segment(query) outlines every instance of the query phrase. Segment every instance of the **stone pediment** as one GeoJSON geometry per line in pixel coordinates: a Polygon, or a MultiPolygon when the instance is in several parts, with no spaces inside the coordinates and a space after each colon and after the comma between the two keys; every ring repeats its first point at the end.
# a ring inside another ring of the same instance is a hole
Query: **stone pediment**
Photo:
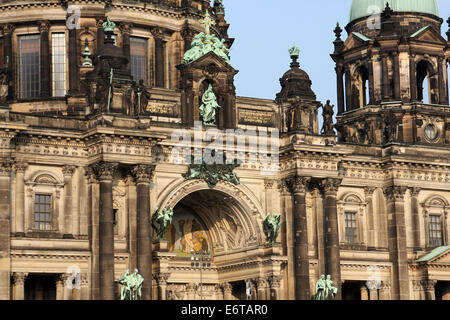
{"type": "Polygon", "coordinates": [[[429,26],[428,26],[419,30],[410,36],[411,39],[416,40],[423,41],[427,41],[441,43],[446,46],[446,40],[433,28],[429,26]]]}
{"type": "Polygon", "coordinates": [[[348,37],[344,43],[344,51],[346,51],[359,47],[364,44],[372,40],[359,33],[351,33],[348,37]]]}
{"type": "Polygon", "coordinates": [[[223,72],[236,74],[239,72],[232,67],[233,66],[228,65],[225,61],[212,51],[211,51],[199,58],[195,61],[189,64],[183,64],[178,67],[184,68],[195,69],[200,69],[205,70],[214,68],[216,72],[223,72]]]}
{"type": "Polygon", "coordinates": [[[442,246],[433,250],[429,253],[418,260],[416,261],[424,263],[423,262],[429,265],[430,264],[450,264],[450,246],[442,246]]]}

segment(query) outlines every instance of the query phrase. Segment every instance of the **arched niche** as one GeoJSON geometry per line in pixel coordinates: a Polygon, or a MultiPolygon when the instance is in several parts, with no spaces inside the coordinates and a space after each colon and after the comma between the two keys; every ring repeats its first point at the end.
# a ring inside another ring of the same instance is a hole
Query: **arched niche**
{"type": "Polygon", "coordinates": [[[438,74],[435,68],[431,62],[425,59],[418,61],[416,69],[417,89],[418,100],[427,103],[435,104],[439,103],[438,99],[439,99],[438,93],[439,91],[438,78],[438,74]]]}
{"type": "Polygon", "coordinates": [[[237,186],[230,183],[221,181],[212,190],[208,187],[207,183],[202,180],[189,180],[191,181],[178,182],[159,199],[157,207],[162,208],[174,208],[174,217],[180,213],[184,214],[189,213],[194,217],[199,217],[198,223],[204,225],[212,244],[211,248],[215,257],[220,256],[233,251],[245,250],[252,247],[255,248],[263,244],[262,227],[261,223],[263,215],[261,207],[252,194],[241,185],[237,186]]]}

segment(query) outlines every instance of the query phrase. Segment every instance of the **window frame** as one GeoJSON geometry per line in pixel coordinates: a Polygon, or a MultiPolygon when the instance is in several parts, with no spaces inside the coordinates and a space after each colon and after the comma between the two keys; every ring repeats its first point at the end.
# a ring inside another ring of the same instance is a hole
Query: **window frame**
{"type": "Polygon", "coordinates": [[[33,206],[34,207],[33,212],[33,231],[36,232],[52,232],[53,230],[52,222],[53,216],[53,195],[48,193],[38,192],[40,193],[35,193],[34,197],[33,206]],[[49,209],[48,213],[39,211],[39,213],[36,213],[36,205],[46,205],[48,204],[50,208],[49,209]],[[48,203],[41,203],[43,202],[36,203],[38,197],[49,197],[49,200],[50,199],[48,203]],[[48,220],[42,220],[40,216],[44,214],[48,214],[48,220]],[[44,223],[48,224],[48,229],[42,229],[40,228],[41,224],[45,224],[44,223]],[[38,220],[36,220],[36,214],[40,215],[38,220]],[[36,227],[36,224],[38,224],[38,227],[36,227]]]}
{"type": "Polygon", "coordinates": [[[52,97],[57,98],[62,98],[66,96],[68,91],[68,39],[66,31],[64,29],[56,28],[52,28],[50,34],[50,40],[49,40],[51,60],[51,93],[52,97]],[[63,69],[64,69],[63,73],[64,77],[63,76],[64,82],[64,95],[55,95],[55,74],[54,67],[55,69],[54,56],[54,34],[64,35],[63,43],[64,43],[63,69]]]}
{"type": "Polygon", "coordinates": [[[359,238],[358,233],[358,212],[354,211],[346,210],[344,213],[344,239],[346,244],[351,245],[355,245],[359,244],[358,242],[359,238]],[[349,234],[348,232],[349,230],[353,230],[353,234],[351,236],[353,241],[349,241],[349,234]],[[352,215],[352,219],[350,221],[347,219],[349,215],[352,215]],[[353,223],[352,224],[351,227],[349,227],[349,222],[353,223]]]}
{"type": "Polygon", "coordinates": [[[16,46],[17,50],[16,59],[17,67],[16,71],[17,77],[17,96],[19,100],[35,100],[40,98],[41,86],[41,36],[37,29],[35,32],[34,30],[30,30],[30,32],[26,33],[17,33],[17,41],[16,46]],[[36,37],[38,41],[38,69],[37,67],[38,73],[38,88],[37,95],[33,97],[31,96],[25,96],[23,95],[25,91],[21,89],[23,84],[22,69],[23,66],[21,52],[22,52],[21,47],[21,40],[25,37],[36,37]]]}
{"type": "Polygon", "coordinates": [[[131,75],[133,76],[133,80],[138,84],[140,79],[135,79],[133,72],[133,56],[132,51],[133,41],[136,40],[143,41],[144,45],[144,53],[143,60],[142,60],[145,65],[144,68],[144,85],[149,87],[149,49],[148,51],[149,45],[149,39],[145,37],[133,35],[131,35],[130,38],[130,67],[131,75]]]}

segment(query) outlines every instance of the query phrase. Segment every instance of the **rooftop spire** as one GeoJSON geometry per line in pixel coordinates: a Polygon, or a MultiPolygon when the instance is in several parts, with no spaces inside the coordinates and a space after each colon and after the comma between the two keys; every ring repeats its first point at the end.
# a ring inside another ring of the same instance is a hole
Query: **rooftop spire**
{"type": "Polygon", "coordinates": [[[291,67],[292,68],[297,68],[300,66],[297,60],[298,60],[300,52],[300,50],[295,44],[295,42],[294,42],[292,47],[289,50],[290,56],[292,60],[291,67]]]}

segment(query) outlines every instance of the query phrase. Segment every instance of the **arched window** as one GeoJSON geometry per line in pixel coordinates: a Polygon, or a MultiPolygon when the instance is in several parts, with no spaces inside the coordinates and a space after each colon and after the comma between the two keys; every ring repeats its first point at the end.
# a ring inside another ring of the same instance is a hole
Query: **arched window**
{"type": "Polygon", "coordinates": [[[366,217],[365,212],[366,204],[358,194],[350,192],[345,194],[338,200],[337,205],[339,216],[339,226],[340,241],[341,245],[345,245],[353,247],[356,246],[360,247],[367,244],[367,236],[365,232],[366,217]]]}
{"type": "Polygon", "coordinates": [[[421,60],[417,65],[417,90],[418,100],[424,103],[438,104],[438,85],[437,73],[435,72],[431,63],[425,60],[421,60]]]}
{"type": "Polygon", "coordinates": [[[448,243],[447,234],[448,233],[447,226],[447,213],[450,208],[449,204],[447,200],[439,196],[430,196],[422,205],[426,239],[426,244],[427,248],[433,248],[446,245],[448,243]]]}

